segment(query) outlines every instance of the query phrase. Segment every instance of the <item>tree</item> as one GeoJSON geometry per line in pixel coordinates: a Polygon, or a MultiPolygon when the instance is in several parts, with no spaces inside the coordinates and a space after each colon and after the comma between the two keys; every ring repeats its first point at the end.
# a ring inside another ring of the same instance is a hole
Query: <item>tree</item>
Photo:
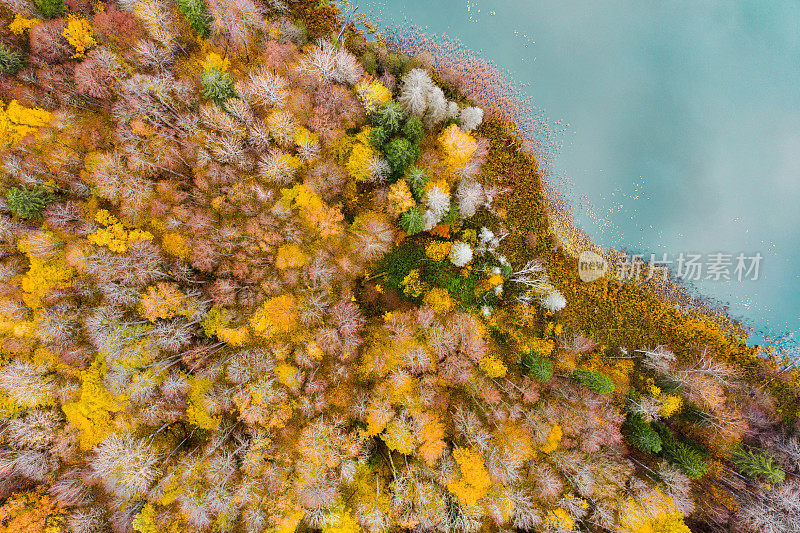
{"type": "Polygon", "coordinates": [[[370,131],[370,143],[373,148],[379,151],[387,141],[389,137],[385,128],[381,126],[375,126],[370,131]]]}
{"type": "Polygon", "coordinates": [[[405,178],[416,200],[421,200],[425,193],[425,187],[430,180],[430,176],[424,168],[417,166],[413,166],[407,170],[405,178]]]}
{"type": "Polygon", "coordinates": [[[180,12],[184,15],[193,31],[202,39],[206,39],[210,35],[212,18],[208,11],[208,8],[204,0],[177,0],[177,5],[180,12]]]}
{"type": "Polygon", "coordinates": [[[413,69],[403,76],[403,84],[398,101],[408,113],[420,119],[428,127],[432,127],[445,119],[447,112],[447,101],[441,89],[433,83],[428,73],[421,69],[413,69]]]}
{"type": "Polygon", "coordinates": [[[393,101],[388,101],[382,105],[372,117],[372,121],[375,126],[383,128],[388,137],[395,134],[399,131],[405,117],[405,113],[400,105],[393,101]]]}
{"type": "Polygon", "coordinates": [[[142,497],[154,482],[160,478],[162,472],[161,459],[150,444],[144,439],[137,439],[126,433],[113,433],[97,447],[94,458],[90,462],[91,469],[102,481],[105,487],[119,497],[123,498],[142,497]]]}
{"type": "Polygon", "coordinates": [[[658,422],[653,424],[662,441],[662,456],[670,462],[682,470],[685,475],[692,479],[700,479],[708,470],[708,465],[701,454],[696,447],[686,442],[681,441],[676,438],[665,424],[658,422]]]}
{"type": "Polygon", "coordinates": [[[64,0],[33,0],[37,8],[42,15],[47,18],[53,18],[64,12],[64,0]]]}
{"type": "Polygon", "coordinates": [[[533,350],[527,350],[522,352],[522,358],[521,363],[528,373],[539,381],[543,383],[547,382],[552,378],[553,370],[552,362],[546,359],[540,354],[533,350]]]}
{"type": "Polygon", "coordinates": [[[574,370],[571,376],[583,385],[598,394],[608,394],[614,391],[615,387],[613,383],[608,376],[599,372],[591,370],[574,370]]]}
{"type": "Polygon", "coordinates": [[[22,68],[24,61],[22,54],[14,50],[4,43],[0,43],[0,72],[10,75],[14,75],[22,68]]]}
{"type": "Polygon", "coordinates": [[[424,127],[419,118],[411,116],[407,119],[402,129],[402,135],[412,143],[418,146],[424,136],[424,127]]]}
{"type": "Polygon", "coordinates": [[[213,67],[205,70],[202,74],[201,80],[203,96],[216,102],[221,102],[235,96],[234,85],[233,79],[229,73],[225,72],[219,67],[213,67]]]}
{"type": "Polygon", "coordinates": [[[401,175],[406,169],[410,165],[419,157],[419,149],[413,145],[407,138],[395,138],[386,146],[385,151],[386,158],[392,171],[395,176],[401,175]]]}
{"type": "Polygon", "coordinates": [[[652,427],[640,414],[633,413],[629,413],[627,419],[623,425],[623,429],[630,442],[640,450],[647,453],[656,454],[662,451],[662,441],[658,433],[652,427]]]}
{"type": "Polygon", "coordinates": [[[143,31],[134,15],[126,11],[120,11],[112,4],[107,4],[105,10],[95,14],[93,21],[94,28],[100,36],[119,45],[127,48],[140,41],[143,35],[143,31]]]}
{"type": "Polygon", "coordinates": [[[47,367],[42,363],[30,363],[23,360],[19,360],[0,368],[0,392],[17,405],[28,407],[47,406],[55,403],[59,384],[47,367]]]}
{"type": "Polygon", "coordinates": [[[43,219],[42,213],[49,203],[53,202],[56,198],[45,187],[38,185],[29,189],[25,186],[21,187],[15,187],[9,190],[6,195],[6,201],[8,206],[12,213],[21,218],[39,220],[43,219]]]}
{"type": "Polygon", "coordinates": [[[460,127],[465,131],[471,131],[479,126],[483,119],[483,109],[476,107],[466,107],[460,111],[459,119],[460,127]]]}
{"type": "Polygon", "coordinates": [[[103,48],[99,48],[94,50],[88,54],[87,59],[76,65],[74,74],[76,87],[80,93],[96,98],[103,99],[108,98],[113,94],[114,74],[119,65],[114,55],[103,48]]]}
{"type": "Polygon", "coordinates": [[[72,56],[73,58],[84,57],[86,51],[96,44],[92,31],[92,27],[87,19],[70,14],[67,20],[67,24],[62,34],[75,49],[75,53],[72,56]]]}
{"type": "Polygon", "coordinates": [[[287,90],[288,82],[283,78],[271,70],[266,68],[261,68],[250,73],[246,82],[241,84],[243,96],[248,99],[254,104],[267,109],[273,106],[281,108],[284,107],[287,97],[287,90]]]}
{"type": "Polygon", "coordinates": [[[425,223],[422,215],[417,207],[413,207],[402,213],[400,220],[400,224],[403,230],[411,236],[424,230],[425,223]]]}
{"type": "Polygon", "coordinates": [[[72,48],[62,34],[67,26],[63,19],[56,19],[40,23],[32,27],[29,34],[30,48],[32,55],[36,56],[49,63],[57,63],[66,59],[72,54],[72,48]]]}
{"type": "Polygon", "coordinates": [[[785,473],[779,466],[775,464],[772,457],[763,452],[754,451],[753,449],[745,449],[742,445],[734,451],[731,460],[741,472],[752,478],[760,477],[765,479],[768,483],[779,483],[784,481],[785,477],[785,473]]]}

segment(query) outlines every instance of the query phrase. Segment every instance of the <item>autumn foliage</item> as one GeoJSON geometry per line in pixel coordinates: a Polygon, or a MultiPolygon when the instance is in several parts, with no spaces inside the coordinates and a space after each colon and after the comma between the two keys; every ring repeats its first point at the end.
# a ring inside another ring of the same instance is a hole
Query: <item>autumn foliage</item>
{"type": "Polygon", "coordinates": [[[4,40],[20,55],[3,80],[0,137],[0,531],[146,533],[196,531],[264,532],[505,531],[655,531],[720,530],[734,523],[742,532],[785,531],[797,526],[799,377],[747,347],[742,332],[703,309],[682,310],[647,287],[578,281],[575,259],[557,247],[535,158],[518,147],[526,128],[485,83],[483,96],[468,90],[486,70],[466,76],[470,61],[448,71],[436,56],[410,57],[344,22],[329,2],[177,1],[138,0],[114,3],[6,2],[4,40]]]}

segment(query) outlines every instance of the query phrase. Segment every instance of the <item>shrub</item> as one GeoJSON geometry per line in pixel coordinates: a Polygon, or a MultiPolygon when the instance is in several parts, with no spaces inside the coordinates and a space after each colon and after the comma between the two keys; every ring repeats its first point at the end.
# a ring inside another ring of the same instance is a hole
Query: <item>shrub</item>
{"type": "Polygon", "coordinates": [[[402,214],[400,218],[400,224],[403,230],[411,236],[424,230],[424,220],[422,215],[417,207],[413,207],[402,214]]]}
{"type": "Polygon", "coordinates": [[[201,78],[203,90],[203,96],[216,102],[221,102],[226,100],[235,96],[234,85],[234,81],[230,74],[225,72],[220,67],[214,67],[204,71],[201,78]]]}
{"type": "Polygon", "coordinates": [[[402,135],[412,143],[418,145],[422,140],[424,136],[424,127],[420,119],[412,116],[407,119],[402,129],[402,135]]]}
{"type": "Polygon", "coordinates": [[[521,353],[521,364],[532,377],[543,383],[547,382],[552,378],[553,372],[553,367],[552,362],[546,359],[540,354],[533,350],[528,350],[521,353]]]}
{"type": "Polygon", "coordinates": [[[447,262],[436,263],[430,262],[427,269],[433,283],[441,287],[446,288],[453,298],[459,302],[461,307],[469,307],[476,304],[475,291],[476,293],[475,279],[471,277],[463,277],[457,272],[453,273],[447,266],[447,262]]]}
{"type": "Polygon", "coordinates": [[[386,57],[386,69],[397,77],[401,77],[409,70],[408,68],[410,57],[404,54],[388,53],[386,57]]]}
{"type": "Polygon", "coordinates": [[[400,175],[419,157],[419,149],[413,145],[406,138],[396,138],[389,143],[385,149],[386,158],[394,175],[400,175]]]}
{"type": "Polygon", "coordinates": [[[614,391],[615,388],[613,383],[608,376],[599,372],[591,370],[574,370],[571,376],[578,381],[584,386],[598,394],[608,394],[614,391]]]}
{"type": "Polygon", "coordinates": [[[34,0],[36,7],[43,16],[48,18],[52,18],[64,12],[64,0],[34,0]]]}
{"type": "Polygon", "coordinates": [[[24,62],[22,54],[12,49],[7,45],[3,43],[0,43],[0,72],[10,75],[16,74],[22,67],[24,62]]]}
{"type": "Polygon", "coordinates": [[[785,472],[773,462],[773,458],[762,452],[753,451],[752,449],[746,450],[740,446],[732,455],[731,460],[742,473],[752,478],[760,477],[770,483],[779,483],[784,481],[785,477],[785,472]]]}
{"type": "Polygon", "coordinates": [[[660,453],[662,449],[662,441],[660,436],[653,428],[650,423],[646,422],[640,414],[630,413],[623,425],[623,429],[628,439],[635,447],[644,452],[654,454],[660,453]]]}
{"type": "Polygon", "coordinates": [[[21,218],[42,220],[42,212],[48,204],[55,200],[54,196],[49,193],[48,190],[41,186],[36,186],[30,189],[24,186],[20,188],[15,187],[9,190],[6,195],[6,201],[8,206],[12,213],[21,218]]]}
{"type": "Polygon", "coordinates": [[[177,0],[177,7],[187,20],[193,31],[201,38],[205,39],[210,35],[212,18],[208,11],[207,5],[204,0],[177,0]]]}
{"type": "Polygon", "coordinates": [[[361,57],[364,69],[370,74],[375,74],[378,65],[377,60],[377,56],[373,51],[367,50],[361,57]]]}

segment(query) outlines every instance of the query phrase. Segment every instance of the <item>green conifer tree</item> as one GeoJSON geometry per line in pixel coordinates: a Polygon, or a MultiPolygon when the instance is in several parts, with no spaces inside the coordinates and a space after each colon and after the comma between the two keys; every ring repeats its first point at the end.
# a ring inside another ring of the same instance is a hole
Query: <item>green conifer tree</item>
{"type": "Polygon", "coordinates": [[[764,453],[745,448],[741,446],[732,454],[731,460],[742,473],[752,478],[761,478],[770,483],[776,483],[783,482],[785,478],[785,472],[778,466],[774,462],[772,457],[764,453]]]}
{"type": "Polygon", "coordinates": [[[613,383],[608,376],[599,372],[591,370],[576,370],[572,372],[572,377],[577,380],[583,385],[598,394],[609,394],[613,392],[615,388],[613,383]]]}
{"type": "Polygon", "coordinates": [[[529,350],[522,352],[522,364],[529,374],[541,382],[544,383],[550,380],[553,374],[553,367],[552,362],[544,358],[542,355],[535,351],[529,350]]]}

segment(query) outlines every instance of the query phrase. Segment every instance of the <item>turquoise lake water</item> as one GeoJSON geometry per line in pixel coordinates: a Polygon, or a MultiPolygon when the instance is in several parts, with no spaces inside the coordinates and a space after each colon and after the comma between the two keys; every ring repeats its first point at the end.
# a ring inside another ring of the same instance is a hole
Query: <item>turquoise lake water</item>
{"type": "Polygon", "coordinates": [[[800,330],[800,30],[800,4],[796,0],[748,1],[629,1],[507,0],[501,1],[393,0],[357,2],[360,10],[385,28],[410,24],[453,37],[510,74],[533,103],[545,113],[562,146],[552,161],[553,178],[572,201],[575,217],[582,229],[602,246],[675,257],[680,253],[762,254],[758,281],[703,281],[697,284],[702,293],[730,303],[731,315],[744,318],[754,329],[753,340],[800,330]]]}

